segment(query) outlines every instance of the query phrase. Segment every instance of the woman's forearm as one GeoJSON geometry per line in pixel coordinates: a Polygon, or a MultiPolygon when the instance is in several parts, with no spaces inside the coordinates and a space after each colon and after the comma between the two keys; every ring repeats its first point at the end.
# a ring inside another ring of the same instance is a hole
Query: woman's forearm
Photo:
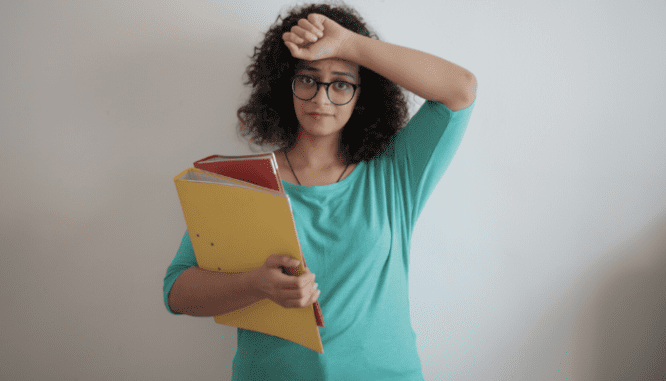
{"type": "Polygon", "coordinates": [[[420,51],[369,38],[358,34],[353,33],[345,47],[342,58],[356,63],[372,70],[413,93],[425,99],[442,103],[453,110],[465,108],[471,104],[475,98],[476,88],[476,78],[472,73],[457,65],[436,56],[420,51]]]}
{"type": "Polygon", "coordinates": [[[240,273],[224,273],[205,270],[198,267],[190,267],[177,278],[172,287],[169,296],[169,305],[173,312],[196,316],[218,316],[248,306],[263,299],[253,283],[252,272],[240,273]]]}

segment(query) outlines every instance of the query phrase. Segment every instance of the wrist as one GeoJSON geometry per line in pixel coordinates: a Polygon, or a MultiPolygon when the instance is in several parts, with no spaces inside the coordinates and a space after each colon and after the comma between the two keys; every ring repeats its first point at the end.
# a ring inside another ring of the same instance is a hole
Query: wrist
{"type": "Polygon", "coordinates": [[[341,45],[341,51],[339,55],[339,58],[359,64],[360,57],[359,53],[360,51],[359,47],[362,43],[365,36],[349,31],[347,36],[341,45]]]}
{"type": "Polygon", "coordinates": [[[256,270],[249,271],[242,274],[241,279],[242,284],[245,291],[249,294],[259,299],[264,299],[265,297],[259,286],[258,269],[254,269],[256,270]]]}

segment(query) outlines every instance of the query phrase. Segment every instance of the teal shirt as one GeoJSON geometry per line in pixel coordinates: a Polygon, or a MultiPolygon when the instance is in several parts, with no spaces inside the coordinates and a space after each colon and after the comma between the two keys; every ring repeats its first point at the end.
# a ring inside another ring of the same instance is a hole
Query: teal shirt
{"type": "MultiPolygon", "coordinates": [[[[323,355],[284,339],[244,329],[238,329],[238,348],[233,363],[233,380],[366,380],[423,380],[422,369],[410,317],[408,279],[410,239],[414,225],[425,203],[451,161],[461,141],[474,105],[455,112],[440,103],[426,101],[406,126],[399,131],[387,150],[378,159],[359,163],[348,177],[337,183],[321,186],[303,186],[282,182],[291,202],[300,244],[308,266],[316,276],[321,293],[319,299],[326,326],[319,328],[324,350],[323,355]]],[[[187,231],[176,255],[168,269],[164,282],[164,299],[168,311],[168,294],[175,279],[186,269],[197,264],[187,231]]]]}

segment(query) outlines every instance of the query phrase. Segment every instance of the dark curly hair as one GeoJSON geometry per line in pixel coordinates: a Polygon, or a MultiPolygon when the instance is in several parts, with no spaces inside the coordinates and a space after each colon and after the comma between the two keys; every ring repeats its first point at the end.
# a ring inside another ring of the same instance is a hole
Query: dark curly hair
{"type": "MultiPolygon", "coordinates": [[[[336,4],[310,4],[293,8],[286,17],[279,16],[265,35],[264,39],[254,50],[251,63],[246,70],[248,79],[245,83],[253,87],[249,101],[237,110],[239,132],[253,143],[259,145],[271,144],[286,149],[293,147],[297,139],[299,123],[294,109],[293,98],[290,92],[292,79],[299,59],[293,57],[283,41],[282,35],[311,13],[322,14],[348,29],[363,36],[379,39],[368,27],[360,16],[355,10],[343,3],[336,4]]],[[[343,128],[341,136],[340,152],[346,163],[353,164],[373,159],[383,152],[399,129],[408,122],[408,106],[403,90],[396,84],[382,76],[364,67],[359,67],[359,72],[363,85],[363,91],[347,124],[357,126],[353,128],[343,128]]]]}

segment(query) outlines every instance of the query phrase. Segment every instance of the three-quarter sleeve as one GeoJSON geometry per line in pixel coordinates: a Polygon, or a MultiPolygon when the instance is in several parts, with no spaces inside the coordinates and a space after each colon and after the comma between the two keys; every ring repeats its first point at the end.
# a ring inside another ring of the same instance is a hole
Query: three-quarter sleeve
{"type": "Polygon", "coordinates": [[[163,289],[165,306],[170,313],[178,315],[169,308],[169,293],[175,281],[179,275],[189,268],[198,265],[189,235],[189,231],[186,231],[182,239],[180,246],[174,259],[168,268],[165,276],[163,289]]]}
{"type": "Polygon", "coordinates": [[[391,166],[391,171],[397,178],[393,179],[400,189],[399,193],[404,203],[404,212],[412,227],[429,197],[452,160],[461,142],[470,118],[475,103],[462,110],[453,111],[441,103],[430,101],[426,101],[411,119],[408,124],[397,133],[389,148],[386,165],[391,166]]]}

